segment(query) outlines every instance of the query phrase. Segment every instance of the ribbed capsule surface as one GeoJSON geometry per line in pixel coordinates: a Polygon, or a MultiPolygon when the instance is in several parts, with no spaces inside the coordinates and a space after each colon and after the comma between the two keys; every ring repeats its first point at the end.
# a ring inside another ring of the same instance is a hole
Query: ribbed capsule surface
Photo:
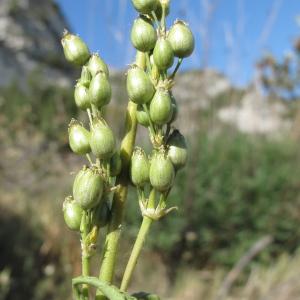
{"type": "Polygon", "coordinates": [[[92,76],[90,72],[89,71],[87,66],[83,66],[82,69],[81,76],[78,82],[82,85],[86,87],[89,87],[90,82],[92,78],[92,76]]]}
{"type": "Polygon", "coordinates": [[[112,93],[111,85],[110,84],[107,77],[104,72],[98,72],[93,78],[90,84],[89,88],[89,92],[91,103],[95,105],[96,107],[100,109],[105,105],[106,105],[110,102],[112,93]]]}
{"type": "Polygon", "coordinates": [[[135,8],[139,13],[144,14],[149,14],[152,12],[150,11],[155,11],[158,5],[159,1],[160,0],[131,0],[132,3],[135,8]]]}
{"type": "Polygon", "coordinates": [[[86,109],[90,108],[91,104],[89,90],[86,86],[81,83],[81,81],[76,84],[74,92],[74,97],[76,105],[76,106],[82,110],[86,110],[86,109]]]}
{"type": "Polygon", "coordinates": [[[81,222],[83,211],[79,204],[74,201],[72,197],[67,197],[64,202],[63,205],[63,213],[65,222],[69,229],[76,231],[79,231],[80,229],[81,222]]]}
{"type": "Polygon", "coordinates": [[[103,181],[101,176],[96,171],[89,168],[84,168],[78,173],[74,181],[73,186],[73,196],[75,201],[79,204],[82,209],[87,210],[92,208],[96,206],[99,202],[102,196],[103,192],[103,181]]]}
{"type": "Polygon", "coordinates": [[[148,75],[140,68],[136,66],[132,66],[128,71],[127,78],[127,92],[130,100],[136,103],[137,104],[144,104],[150,101],[155,93],[155,89],[148,75]]]}
{"type": "Polygon", "coordinates": [[[178,130],[174,130],[167,142],[168,148],[168,156],[173,164],[175,169],[178,170],[182,168],[186,165],[188,156],[186,142],[184,137],[178,130]]]}
{"type": "Polygon", "coordinates": [[[148,115],[144,110],[142,105],[138,105],[136,115],[138,123],[145,127],[148,127],[150,124],[149,116],[148,115]]]}
{"type": "Polygon", "coordinates": [[[134,185],[142,188],[143,187],[149,182],[149,170],[150,166],[148,158],[146,154],[142,148],[136,147],[133,153],[131,161],[130,173],[132,182],[134,185]]]}
{"type": "Polygon", "coordinates": [[[157,66],[159,70],[166,70],[172,66],[174,61],[174,53],[170,42],[166,39],[162,37],[160,38],[159,38],[155,46],[153,53],[153,59],[156,66],[157,66]]]}
{"type": "Polygon", "coordinates": [[[169,122],[172,117],[172,106],[171,97],[168,91],[160,88],[156,92],[150,104],[150,117],[153,122],[158,125],[163,125],[169,122]]]}
{"type": "Polygon", "coordinates": [[[114,135],[112,131],[108,126],[103,124],[100,122],[94,122],[93,126],[91,129],[91,133],[90,144],[92,152],[97,158],[104,159],[110,159],[113,155],[115,151],[116,145],[116,141],[114,135]]]}
{"type": "Polygon", "coordinates": [[[102,72],[108,77],[109,77],[109,70],[106,63],[104,61],[97,53],[93,53],[95,54],[92,54],[88,62],[87,67],[92,76],[95,76],[97,73],[102,72]]]}
{"type": "Polygon", "coordinates": [[[150,170],[149,174],[150,180],[151,185],[157,190],[161,192],[165,192],[166,191],[172,186],[175,176],[175,171],[172,163],[165,153],[160,153],[161,152],[154,154],[154,155],[151,160],[150,166],[150,170]]]}
{"type": "Polygon", "coordinates": [[[81,125],[81,124],[74,120],[72,120],[69,126],[69,141],[70,147],[74,153],[81,155],[83,155],[91,152],[90,143],[90,132],[81,125]]]}
{"type": "Polygon", "coordinates": [[[155,44],[157,39],[157,35],[155,30],[152,24],[150,19],[145,16],[142,16],[137,19],[134,22],[131,32],[131,40],[134,47],[138,50],[142,52],[148,52],[152,50],[155,46],[155,44]]]}
{"type": "Polygon", "coordinates": [[[193,52],[195,46],[195,42],[193,34],[190,29],[184,22],[180,21],[176,21],[174,25],[171,28],[168,34],[168,39],[173,49],[175,56],[179,57],[180,58],[184,58],[190,56],[193,52]]]}
{"type": "Polygon", "coordinates": [[[63,37],[61,41],[66,59],[71,63],[80,66],[84,65],[90,57],[90,53],[88,48],[81,38],[75,35],[66,32],[63,37]]]}

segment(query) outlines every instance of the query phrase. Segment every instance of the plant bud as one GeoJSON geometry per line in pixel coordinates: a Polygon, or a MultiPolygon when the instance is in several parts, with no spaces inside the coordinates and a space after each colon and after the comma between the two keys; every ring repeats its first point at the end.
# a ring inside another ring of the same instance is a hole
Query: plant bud
{"type": "Polygon", "coordinates": [[[64,218],[65,222],[69,229],[76,231],[80,230],[81,221],[83,212],[82,208],[74,201],[72,197],[67,197],[64,202],[63,205],[63,210],[64,218]]]}
{"type": "Polygon", "coordinates": [[[143,109],[142,105],[138,105],[137,108],[136,116],[137,118],[138,123],[145,127],[149,127],[150,123],[150,121],[148,115],[143,109]]]}
{"type": "Polygon", "coordinates": [[[99,72],[93,78],[90,84],[89,91],[92,105],[93,103],[97,108],[101,109],[102,107],[110,102],[112,92],[110,83],[109,82],[107,77],[104,72],[99,72]]]}
{"type": "Polygon", "coordinates": [[[135,65],[129,69],[127,76],[127,90],[129,98],[129,99],[137,104],[144,104],[150,101],[155,93],[155,89],[149,77],[142,69],[135,65]]]}
{"type": "Polygon", "coordinates": [[[155,46],[153,53],[153,57],[155,65],[157,66],[159,70],[166,70],[172,66],[174,61],[174,55],[172,47],[169,41],[162,37],[160,38],[159,38],[155,46]]]}
{"type": "Polygon", "coordinates": [[[152,157],[150,165],[150,170],[149,174],[150,180],[151,185],[157,190],[161,192],[165,192],[166,191],[172,186],[175,176],[175,171],[172,163],[169,158],[164,154],[166,153],[158,152],[152,157]]]}
{"type": "Polygon", "coordinates": [[[100,228],[101,228],[106,226],[109,220],[110,215],[110,211],[109,206],[107,202],[107,199],[103,199],[103,202],[98,205],[95,209],[92,216],[92,223],[100,228]]]}
{"type": "Polygon", "coordinates": [[[81,38],[75,35],[71,34],[66,31],[61,41],[66,59],[73,64],[81,66],[85,64],[89,58],[90,54],[87,45],[83,42],[81,38]]]}
{"type": "Polygon", "coordinates": [[[76,85],[75,87],[74,94],[75,102],[77,107],[83,110],[89,109],[91,104],[90,101],[90,97],[88,88],[79,81],[76,85]]]}
{"type": "Polygon", "coordinates": [[[103,181],[101,177],[96,170],[89,168],[83,168],[77,175],[74,181],[73,188],[73,196],[76,202],[85,210],[91,209],[96,206],[99,202],[102,196],[103,192],[103,181]]]}
{"type": "Polygon", "coordinates": [[[135,8],[139,13],[144,14],[150,14],[153,10],[154,12],[159,2],[159,0],[132,0],[132,3],[135,8]]]}
{"type": "Polygon", "coordinates": [[[187,149],[186,142],[184,137],[178,130],[174,130],[167,142],[168,147],[169,145],[168,155],[175,169],[178,170],[186,165],[187,159],[187,149]]]}
{"type": "Polygon", "coordinates": [[[169,123],[173,123],[177,118],[178,114],[178,108],[176,100],[172,93],[169,95],[171,95],[172,109],[172,116],[169,122],[169,123]]]}
{"type": "Polygon", "coordinates": [[[120,154],[119,152],[115,152],[111,158],[110,161],[110,176],[113,177],[114,177],[120,174],[122,166],[122,162],[121,159],[120,154]]]}
{"type": "Polygon", "coordinates": [[[172,104],[171,97],[168,91],[162,88],[159,88],[156,92],[150,104],[150,117],[153,122],[158,125],[163,125],[167,123],[171,120],[172,116],[172,104]]]}
{"type": "Polygon", "coordinates": [[[175,56],[180,57],[178,58],[183,58],[187,57],[191,55],[194,49],[195,45],[195,43],[193,34],[187,25],[182,21],[176,21],[174,25],[171,28],[168,34],[168,39],[170,42],[174,52],[175,56]]]}
{"type": "Polygon", "coordinates": [[[134,47],[138,50],[142,52],[148,52],[152,50],[155,46],[157,38],[157,35],[155,30],[152,24],[150,19],[145,16],[140,16],[139,18],[135,20],[132,28],[131,35],[131,40],[134,47]]]}
{"type": "Polygon", "coordinates": [[[83,66],[82,69],[81,76],[78,82],[79,83],[84,86],[87,87],[89,87],[91,79],[92,79],[92,76],[90,72],[89,71],[87,66],[83,66]]]}
{"type": "Polygon", "coordinates": [[[136,147],[133,153],[131,160],[131,164],[130,173],[132,182],[135,186],[143,188],[149,181],[149,167],[150,167],[148,158],[146,154],[142,148],[136,147]]]}
{"type": "Polygon", "coordinates": [[[104,72],[107,77],[109,77],[109,70],[106,64],[102,59],[97,53],[93,53],[95,54],[92,54],[88,62],[87,66],[90,72],[93,77],[98,73],[100,72],[104,72]]]}
{"type": "Polygon", "coordinates": [[[94,123],[92,128],[91,129],[91,133],[90,144],[92,152],[97,158],[102,159],[110,159],[113,155],[115,151],[116,143],[116,141],[113,133],[111,129],[106,125],[105,125],[98,121],[94,123]]]}
{"type": "Polygon", "coordinates": [[[80,123],[73,119],[70,123],[68,131],[69,131],[69,141],[70,147],[74,153],[81,155],[87,154],[91,151],[90,144],[90,132],[83,127],[80,123]]]}

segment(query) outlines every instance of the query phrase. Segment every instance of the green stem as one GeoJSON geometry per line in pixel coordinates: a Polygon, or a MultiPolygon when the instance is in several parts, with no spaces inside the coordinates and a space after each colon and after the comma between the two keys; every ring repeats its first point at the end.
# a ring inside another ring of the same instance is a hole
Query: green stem
{"type": "MultiPolygon", "coordinates": [[[[126,132],[121,145],[120,154],[122,162],[122,170],[116,181],[116,186],[119,186],[114,193],[112,209],[112,215],[111,220],[108,226],[108,232],[106,237],[102,261],[102,265],[100,270],[99,279],[110,284],[113,280],[116,262],[118,246],[120,237],[123,218],[123,213],[127,195],[129,179],[129,166],[135,142],[137,127],[136,113],[137,105],[129,100],[127,111],[125,124],[126,132]]],[[[145,55],[138,51],[136,59],[136,64],[143,69],[145,68],[145,55]]],[[[107,298],[101,293],[97,292],[96,300],[102,300],[107,298]]]]}
{"type": "MultiPolygon", "coordinates": [[[[84,212],[82,219],[82,265],[82,275],[85,276],[89,276],[90,268],[90,258],[87,252],[89,252],[88,251],[86,243],[86,238],[88,234],[88,219],[87,212],[84,212]]],[[[87,285],[84,285],[82,289],[82,292],[84,299],[89,299],[89,289],[87,285]]]]}
{"type": "Polygon", "coordinates": [[[179,58],[176,66],[171,76],[170,75],[170,79],[174,79],[176,74],[180,67],[183,60],[182,58],[179,58]]]}
{"type": "MultiPolygon", "coordinates": [[[[128,262],[124,273],[120,289],[123,292],[127,290],[129,284],[132,277],[133,272],[135,268],[142,249],[153,220],[146,216],[144,216],[143,219],[139,232],[134,245],[128,262]]],[[[150,194],[149,200],[147,208],[154,208],[155,206],[155,190],[153,189],[150,194]]]]}

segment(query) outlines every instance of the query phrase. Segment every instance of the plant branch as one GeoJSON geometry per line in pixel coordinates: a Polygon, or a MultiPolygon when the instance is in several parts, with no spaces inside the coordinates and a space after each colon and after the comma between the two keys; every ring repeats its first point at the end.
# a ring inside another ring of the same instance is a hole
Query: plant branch
{"type": "MultiPolygon", "coordinates": [[[[116,181],[116,186],[119,186],[114,193],[112,209],[112,215],[111,220],[108,226],[108,232],[106,238],[101,269],[100,270],[99,279],[106,282],[111,283],[113,280],[117,255],[118,246],[120,237],[123,218],[123,213],[128,191],[129,166],[135,142],[137,127],[136,113],[137,105],[129,100],[127,111],[125,124],[126,132],[121,145],[120,154],[122,162],[122,170],[116,181]]],[[[143,53],[137,52],[136,64],[143,69],[145,68],[145,58],[143,53]]],[[[97,300],[106,299],[98,293],[96,297],[97,300]]]]}

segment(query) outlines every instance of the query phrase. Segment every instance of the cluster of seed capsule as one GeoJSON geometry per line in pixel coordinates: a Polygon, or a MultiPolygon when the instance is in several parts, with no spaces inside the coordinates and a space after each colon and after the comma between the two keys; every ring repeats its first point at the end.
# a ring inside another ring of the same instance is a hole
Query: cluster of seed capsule
{"type": "Polygon", "coordinates": [[[143,214],[154,219],[159,219],[171,210],[166,207],[166,201],[174,180],[177,171],[186,165],[187,158],[187,152],[185,139],[179,131],[171,126],[177,116],[177,104],[171,90],[174,84],[174,77],[183,59],[191,55],[194,49],[194,37],[187,24],[182,21],[177,20],[169,30],[167,30],[165,18],[169,12],[169,0],[132,0],[133,5],[140,15],[134,22],[131,33],[131,40],[134,47],[139,51],[144,53],[146,58],[146,68],[143,69],[136,65],[131,66],[127,74],[127,91],[130,100],[137,104],[137,120],[139,124],[149,129],[150,137],[153,147],[150,158],[141,147],[136,147],[131,160],[131,180],[138,190],[140,206],[143,214]],[[145,192],[149,186],[149,192],[154,190],[160,193],[161,197],[158,205],[149,207],[149,198],[145,197],[145,192]],[[176,58],[177,64],[171,73],[170,69],[174,64],[176,58]]]}
{"type": "Polygon", "coordinates": [[[79,120],[72,119],[69,125],[69,144],[72,151],[79,155],[86,155],[89,165],[82,168],[76,175],[73,185],[73,195],[66,198],[63,205],[64,218],[67,225],[70,229],[81,232],[84,236],[85,240],[82,241],[87,256],[90,251],[90,247],[95,245],[98,230],[107,223],[109,216],[109,203],[108,196],[114,183],[114,178],[121,172],[121,159],[116,147],[116,140],[112,130],[105,121],[103,117],[103,107],[110,102],[112,93],[109,78],[109,71],[107,66],[98,54],[91,54],[87,46],[78,36],[65,32],[62,41],[65,56],[68,61],[75,65],[82,67],[81,76],[77,82],[74,92],[74,97],[77,107],[82,110],[87,112],[89,123],[87,129],[79,120]]]}

